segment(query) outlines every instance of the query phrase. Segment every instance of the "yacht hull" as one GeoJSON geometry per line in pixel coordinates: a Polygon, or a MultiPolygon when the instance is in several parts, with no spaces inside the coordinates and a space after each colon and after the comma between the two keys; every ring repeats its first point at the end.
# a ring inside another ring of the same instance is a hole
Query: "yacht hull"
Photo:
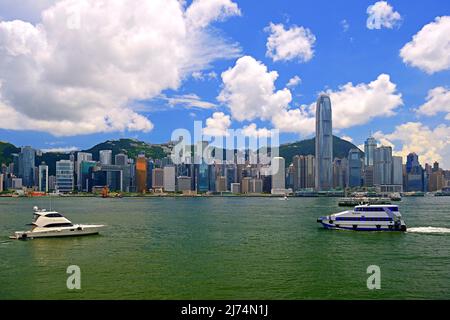
{"type": "Polygon", "coordinates": [[[102,228],[102,225],[95,226],[83,225],[76,226],[65,228],[51,228],[50,230],[28,231],[19,231],[14,233],[10,238],[12,239],[23,240],[41,238],[68,237],[75,236],[83,236],[99,234],[100,228],[102,228]]]}

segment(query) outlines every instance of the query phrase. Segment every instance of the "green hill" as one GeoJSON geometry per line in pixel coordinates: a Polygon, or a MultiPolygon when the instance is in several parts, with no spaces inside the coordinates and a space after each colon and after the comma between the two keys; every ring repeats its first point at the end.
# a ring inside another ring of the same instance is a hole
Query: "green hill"
{"type": "Polygon", "coordinates": [[[0,141],[0,165],[4,163],[4,164],[8,164],[12,162],[12,154],[14,153],[18,153],[20,152],[20,148],[18,148],[15,146],[9,143],[0,141]]]}
{"type": "MultiPolygon", "coordinates": [[[[315,138],[310,139],[297,142],[280,145],[280,149],[279,152],[280,156],[286,159],[286,166],[290,165],[292,162],[292,158],[296,155],[315,155],[315,138]]],[[[351,149],[358,148],[353,144],[345,140],[338,138],[340,137],[333,136],[333,158],[344,158],[348,157],[348,154],[351,149]]],[[[363,153],[361,150],[361,156],[363,153]]]]}

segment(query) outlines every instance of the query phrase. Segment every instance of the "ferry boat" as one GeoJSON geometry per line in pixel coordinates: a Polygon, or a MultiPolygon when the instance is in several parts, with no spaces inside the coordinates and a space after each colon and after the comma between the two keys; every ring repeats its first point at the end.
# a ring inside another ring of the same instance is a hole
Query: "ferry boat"
{"type": "Polygon", "coordinates": [[[104,225],[94,225],[72,224],[72,222],[56,211],[48,211],[45,209],[41,209],[35,206],[33,209],[34,213],[32,223],[31,222],[32,228],[28,231],[17,231],[10,237],[11,239],[24,240],[36,238],[56,237],[75,236],[98,234],[100,228],[104,227],[104,225]]]}
{"type": "Polygon", "coordinates": [[[341,212],[327,216],[318,218],[317,222],[322,224],[324,228],[329,229],[351,230],[360,231],[400,231],[404,232],[408,229],[404,221],[403,221],[397,205],[359,205],[354,207],[354,209],[341,212]]]}

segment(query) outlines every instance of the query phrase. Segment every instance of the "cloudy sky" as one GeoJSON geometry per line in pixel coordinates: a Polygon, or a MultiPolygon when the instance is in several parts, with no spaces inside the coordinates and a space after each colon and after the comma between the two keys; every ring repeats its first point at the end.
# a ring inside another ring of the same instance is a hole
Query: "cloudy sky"
{"type": "Polygon", "coordinates": [[[270,129],[277,128],[282,132],[281,143],[314,136],[314,103],[319,93],[326,92],[332,97],[334,133],[359,145],[372,133],[381,143],[392,145],[397,154],[419,153],[421,162],[439,161],[450,169],[450,2],[443,0],[403,0],[375,1],[353,0],[278,1],[222,0],[0,0],[0,140],[45,149],[66,149],[86,148],[106,139],[130,137],[156,143],[168,141],[173,130],[179,128],[193,129],[193,120],[203,120],[206,134],[223,134],[229,128],[242,128],[247,135],[267,135],[270,129]]]}

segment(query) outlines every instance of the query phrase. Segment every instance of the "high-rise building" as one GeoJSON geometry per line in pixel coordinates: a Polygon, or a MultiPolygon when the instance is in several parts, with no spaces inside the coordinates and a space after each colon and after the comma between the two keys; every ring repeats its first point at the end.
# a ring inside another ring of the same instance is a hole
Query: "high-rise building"
{"type": "Polygon", "coordinates": [[[163,175],[163,179],[164,191],[169,192],[175,192],[175,166],[171,165],[169,166],[165,166],[163,169],[164,171],[163,175]]]}
{"type": "Polygon", "coordinates": [[[251,182],[252,178],[248,177],[244,177],[242,180],[241,185],[241,193],[244,194],[251,193],[251,182]]]}
{"type": "Polygon", "coordinates": [[[177,191],[182,192],[191,191],[191,189],[192,181],[191,183],[192,178],[188,176],[179,176],[177,179],[177,191]]]}
{"type": "Polygon", "coordinates": [[[4,174],[2,174],[4,173],[0,174],[0,192],[3,192],[4,190],[4,174]]]}
{"type": "Polygon", "coordinates": [[[294,191],[298,191],[305,188],[306,182],[306,172],[305,157],[302,155],[295,155],[292,160],[293,170],[294,179],[293,184],[293,189],[294,191]]]}
{"type": "Polygon", "coordinates": [[[78,190],[82,190],[82,184],[81,167],[81,163],[84,161],[92,161],[92,154],[90,153],[81,152],[77,152],[76,172],[78,190]]]}
{"type": "Polygon", "coordinates": [[[348,180],[347,186],[351,188],[359,187],[361,186],[362,176],[362,164],[360,150],[358,149],[352,149],[349,151],[348,158],[348,168],[347,172],[348,180]]]}
{"type": "Polygon", "coordinates": [[[342,189],[346,188],[348,184],[347,179],[348,166],[348,162],[346,158],[343,159],[335,158],[333,162],[333,188],[338,189],[342,189]]]}
{"type": "Polygon", "coordinates": [[[374,186],[392,185],[392,148],[389,146],[382,146],[375,149],[374,158],[374,186]]]}
{"type": "Polygon", "coordinates": [[[207,164],[206,163],[202,163],[200,164],[196,164],[195,167],[195,174],[196,180],[195,178],[196,186],[196,190],[199,192],[208,192],[209,190],[209,168],[207,164]]]}
{"type": "Polygon", "coordinates": [[[92,190],[93,184],[91,175],[92,171],[91,168],[95,167],[97,163],[95,161],[89,160],[91,161],[83,161],[79,163],[80,169],[79,190],[82,191],[87,192],[91,192],[92,190]]]}
{"type": "Polygon", "coordinates": [[[74,188],[74,163],[69,160],[61,160],[56,162],[56,190],[62,193],[72,192],[74,188]]]}
{"type": "Polygon", "coordinates": [[[227,190],[227,181],[225,176],[217,176],[215,185],[216,187],[216,192],[226,192],[227,190]]]}
{"type": "Polygon", "coordinates": [[[316,111],[316,127],[315,150],[316,154],[315,159],[315,186],[318,191],[324,191],[332,189],[333,177],[332,163],[333,157],[333,147],[332,124],[332,114],[331,101],[329,96],[325,94],[321,94],[317,100],[316,111]]]}
{"type": "Polygon", "coordinates": [[[375,150],[377,147],[377,142],[375,138],[371,137],[369,137],[365,142],[364,146],[365,160],[365,166],[373,166],[374,164],[375,150]]]}
{"type": "Polygon", "coordinates": [[[153,189],[163,189],[164,187],[164,169],[160,168],[154,168],[152,174],[152,183],[153,189]]]}
{"type": "Polygon", "coordinates": [[[112,163],[112,150],[100,150],[99,152],[99,156],[100,164],[105,165],[111,165],[112,163]]]}
{"type": "Polygon", "coordinates": [[[424,181],[424,176],[425,172],[420,164],[418,155],[415,153],[411,153],[407,155],[406,170],[406,187],[407,191],[412,192],[416,191],[421,192],[426,190],[424,181]]]}
{"type": "Polygon", "coordinates": [[[34,181],[35,165],[35,155],[36,153],[34,149],[28,146],[22,147],[21,152],[19,155],[19,175],[22,179],[22,185],[29,188],[33,187],[35,185],[34,181]]]}
{"type": "Polygon", "coordinates": [[[125,154],[122,153],[115,155],[115,160],[114,164],[117,165],[122,166],[126,166],[128,163],[128,156],[125,154]]]}
{"type": "Polygon", "coordinates": [[[395,185],[400,186],[402,190],[403,188],[403,158],[400,156],[393,156],[393,160],[392,177],[392,184],[395,185]]]}
{"type": "Polygon", "coordinates": [[[39,171],[38,180],[38,188],[40,192],[45,192],[47,193],[49,189],[48,186],[48,166],[43,163],[39,166],[38,171],[39,171]]]}
{"type": "Polygon", "coordinates": [[[315,166],[315,157],[312,155],[307,155],[305,158],[305,162],[306,170],[305,168],[306,176],[306,188],[314,188],[315,186],[315,171],[316,173],[315,166]]]}
{"type": "Polygon", "coordinates": [[[234,194],[238,194],[241,193],[240,188],[240,183],[233,183],[232,182],[231,187],[230,191],[234,194]]]}
{"type": "MultiPolygon", "coordinates": [[[[285,159],[281,157],[274,157],[272,160],[272,188],[271,193],[274,194],[281,193],[285,193],[286,188],[285,187],[285,159]]],[[[244,190],[244,186],[245,185],[241,184],[241,193],[245,193],[244,190]]]]}
{"type": "Polygon", "coordinates": [[[137,159],[136,160],[136,188],[137,192],[141,193],[145,193],[147,190],[147,160],[144,155],[139,155],[137,159]]]}

